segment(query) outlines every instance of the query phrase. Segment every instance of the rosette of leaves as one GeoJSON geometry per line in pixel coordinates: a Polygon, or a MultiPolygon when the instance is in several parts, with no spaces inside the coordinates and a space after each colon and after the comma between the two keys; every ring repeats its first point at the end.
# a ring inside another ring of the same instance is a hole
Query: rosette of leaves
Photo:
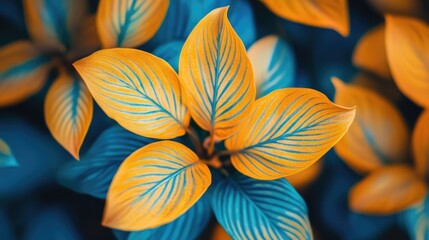
{"type": "MultiPolygon", "coordinates": [[[[355,109],[342,107],[329,101],[325,95],[312,89],[292,88],[274,90],[257,100],[253,68],[243,44],[226,17],[228,8],[218,8],[206,15],[194,28],[183,45],[179,61],[179,75],[163,60],[149,53],[135,49],[115,48],[102,50],[73,63],[95,100],[109,117],[117,121],[122,127],[135,134],[151,139],[129,155],[121,164],[114,176],[107,193],[103,225],[116,229],[132,232],[127,239],[173,239],[179,237],[197,238],[203,227],[196,229],[196,223],[207,223],[212,209],[218,221],[230,236],[236,239],[258,239],[263,238],[292,239],[311,239],[312,235],[305,202],[287,181],[285,177],[299,172],[311,166],[341,139],[353,121],[355,109]],[[185,145],[174,139],[187,134],[193,144],[185,145]],[[206,138],[200,136],[197,126],[207,134],[206,138]]],[[[119,141],[118,145],[125,146],[127,141],[119,141]]]]}

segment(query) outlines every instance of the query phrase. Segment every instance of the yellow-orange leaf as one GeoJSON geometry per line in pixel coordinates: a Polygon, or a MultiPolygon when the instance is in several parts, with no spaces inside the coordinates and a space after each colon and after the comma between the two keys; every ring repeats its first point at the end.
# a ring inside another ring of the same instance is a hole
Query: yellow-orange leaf
{"type": "Polygon", "coordinates": [[[219,8],[212,11],[200,21],[190,34],[184,45],[180,56],[179,67],[180,78],[185,89],[189,110],[193,118],[200,127],[208,131],[217,139],[224,139],[236,132],[238,125],[249,113],[256,95],[252,68],[243,44],[227,19],[227,8],[219,8]]]}
{"type": "Polygon", "coordinates": [[[418,120],[415,126],[413,131],[412,142],[412,146],[415,163],[417,172],[423,177],[429,178],[429,110],[425,110],[421,115],[418,120]]]}
{"type": "Polygon", "coordinates": [[[302,171],[296,174],[288,176],[286,178],[296,189],[301,190],[308,186],[310,184],[320,175],[322,168],[322,160],[320,160],[315,163],[309,167],[302,171]]]}
{"type": "Polygon", "coordinates": [[[153,37],[161,25],[168,10],[169,0],[101,0],[98,7],[96,21],[98,33],[103,47],[105,48],[120,47],[136,47],[146,42],[153,37]]]}
{"type": "Polygon", "coordinates": [[[348,36],[349,32],[349,17],[347,5],[347,0],[275,0],[261,0],[272,12],[281,17],[289,20],[308,25],[318,27],[329,28],[335,30],[343,36],[348,36]]]}
{"type": "Polygon", "coordinates": [[[390,65],[394,79],[400,89],[405,95],[418,104],[425,107],[429,107],[429,33],[429,25],[421,21],[411,18],[395,16],[386,16],[386,43],[388,60],[390,65]]]}
{"type": "Polygon", "coordinates": [[[391,102],[395,102],[401,99],[402,95],[396,84],[393,80],[387,81],[373,74],[366,72],[361,71],[356,74],[351,82],[352,85],[360,86],[361,87],[376,92],[380,95],[384,97],[391,102]]]}
{"type": "Polygon", "coordinates": [[[372,29],[363,35],[357,44],[354,50],[353,57],[353,64],[358,67],[368,71],[377,75],[385,79],[390,79],[391,75],[389,66],[387,58],[385,40],[385,28],[384,24],[382,24],[372,29]]]}
{"type": "Polygon", "coordinates": [[[349,202],[350,208],[354,211],[367,214],[392,214],[403,210],[424,199],[427,192],[427,188],[425,183],[417,177],[417,175],[408,167],[400,165],[394,165],[381,168],[371,173],[364,179],[352,188],[349,195],[349,202]]]}
{"type": "Polygon", "coordinates": [[[29,41],[20,40],[9,44],[1,48],[0,49],[0,57],[1,61],[0,68],[0,107],[18,103],[24,100],[41,89],[43,86],[48,76],[51,66],[50,59],[44,55],[29,41]]]}
{"type": "Polygon", "coordinates": [[[45,99],[45,121],[51,133],[54,137],[74,158],[79,159],[79,151],[91,123],[93,111],[93,104],[91,95],[84,83],[73,73],[69,73],[66,69],[61,69],[59,75],[50,88],[45,99]]]}
{"type": "Polygon", "coordinates": [[[147,145],[136,151],[125,160],[120,167],[113,180],[108,193],[103,221],[103,225],[113,228],[130,231],[143,230],[149,228],[153,228],[173,221],[193,206],[208,188],[211,183],[211,174],[209,168],[203,163],[199,159],[196,154],[185,146],[179,143],[171,141],[162,141],[147,145]]]}
{"type": "Polygon", "coordinates": [[[123,127],[137,134],[147,137],[162,139],[168,139],[184,135],[190,120],[190,116],[182,100],[181,88],[177,74],[165,61],[153,55],[143,51],[132,49],[116,49],[101,50],[73,64],[83,79],[94,98],[107,115],[115,120],[123,127]]]}
{"type": "Polygon", "coordinates": [[[335,103],[347,106],[357,106],[356,118],[348,132],[343,138],[335,147],[337,154],[351,167],[358,172],[365,173],[373,170],[383,165],[406,160],[409,140],[409,132],[405,123],[399,111],[389,102],[374,92],[358,86],[348,85],[333,77],[333,82],[336,88],[335,103]]]}
{"type": "Polygon", "coordinates": [[[57,51],[64,52],[70,49],[72,40],[79,26],[81,20],[88,12],[87,0],[24,0],[24,8],[27,26],[30,35],[35,42],[44,49],[48,51],[57,51]]]}
{"type": "Polygon", "coordinates": [[[337,143],[346,132],[353,120],[355,113],[354,108],[344,108],[330,102],[326,96],[319,92],[311,89],[290,88],[275,91],[257,100],[249,118],[243,122],[239,131],[230,138],[225,141],[225,146],[231,153],[232,164],[242,173],[253,178],[267,180],[280,178],[300,172],[310,166],[318,160],[332,147],[337,143]]]}

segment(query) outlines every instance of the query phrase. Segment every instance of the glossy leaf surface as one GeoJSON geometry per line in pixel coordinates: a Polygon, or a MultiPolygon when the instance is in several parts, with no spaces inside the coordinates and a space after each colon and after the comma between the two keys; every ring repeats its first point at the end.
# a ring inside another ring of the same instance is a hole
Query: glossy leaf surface
{"type": "Polygon", "coordinates": [[[289,45],[279,37],[274,35],[270,35],[263,38],[254,43],[248,50],[248,55],[253,67],[255,84],[257,91],[257,97],[262,97],[275,90],[283,88],[292,87],[294,83],[295,73],[295,61],[293,52],[289,45]]]}
{"type": "Polygon", "coordinates": [[[0,59],[2,59],[2,63],[0,66],[0,107],[6,106],[18,103],[24,100],[41,89],[47,78],[50,70],[50,59],[42,53],[40,51],[33,43],[23,40],[13,42],[0,48],[0,59]]]}
{"type": "Polygon", "coordinates": [[[190,34],[183,47],[179,62],[179,70],[180,78],[185,88],[188,107],[192,117],[200,127],[209,132],[217,139],[225,139],[231,135],[236,131],[239,124],[249,113],[255,97],[255,88],[251,64],[247,56],[244,46],[232,27],[227,18],[227,8],[220,8],[214,10],[201,20],[190,34]]]}
{"type": "Polygon", "coordinates": [[[183,239],[198,239],[199,235],[202,233],[209,222],[212,216],[211,212],[210,199],[205,195],[199,199],[196,204],[178,218],[172,222],[157,228],[136,232],[133,232],[129,235],[128,240],[160,240],[183,239]]]}
{"type": "Polygon", "coordinates": [[[391,74],[387,58],[385,38],[385,28],[384,24],[375,27],[363,35],[357,44],[354,50],[353,57],[353,64],[358,67],[362,69],[366,70],[379,76],[386,79],[391,79],[391,74]]]}
{"type": "Polygon", "coordinates": [[[423,111],[418,119],[413,131],[412,140],[412,147],[415,164],[417,172],[423,177],[429,178],[429,110],[423,111]]]}
{"type": "Polygon", "coordinates": [[[150,144],[136,151],[127,158],[121,166],[115,176],[109,189],[103,221],[102,225],[122,230],[129,230],[134,231],[157,227],[175,220],[193,206],[204,193],[211,183],[211,174],[209,168],[198,159],[197,155],[185,146],[179,143],[171,141],[162,141],[150,144]]]}
{"type": "Polygon", "coordinates": [[[335,146],[335,150],[340,157],[352,168],[357,172],[364,173],[374,170],[384,165],[397,162],[405,161],[408,152],[409,134],[406,124],[400,113],[396,107],[375,92],[358,86],[348,85],[335,78],[334,77],[333,82],[336,88],[335,103],[347,106],[356,106],[357,111],[355,120],[351,126],[348,132],[340,142],[335,146]]]}
{"type": "Polygon", "coordinates": [[[429,99],[428,95],[429,89],[429,73],[428,69],[429,63],[429,25],[422,21],[411,18],[390,15],[386,17],[386,44],[388,60],[391,68],[394,79],[401,91],[408,97],[416,103],[424,107],[429,107],[429,99]]]}
{"type": "Polygon", "coordinates": [[[169,0],[101,0],[98,7],[96,23],[98,32],[103,48],[124,47],[136,47],[146,42],[155,35],[163,20],[167,12],[169,0]]]}
{"type": "Polygon", "coordinates": [[[391,214],[396,213],[416,204],[424,198],[427,193],[427,188],[425,183],[417,177],[415,173],[408,167],[400,165],[394,165],[381,168],[372,172],[365,178],[351,189],[349,195],[349,202],[350,208],[354,211],[367,214],[391,214]]]}
{"type": "Polygon", "coordinates": [[[116,49],[101,50],[73,64],[83,79],[94,98],[107,115],[118,122],[123,127],[137,134],[147,137],[162,139],[168,139],[184,135],[190,120],[190,116],[183,102],[178,76],[170,66],[163,60],[149,53],[133,49],[116,49]]]}
{"type": "Polygon", "coordinates": [[[70,49],[72,44],[72,40],[75,36],[77,29],[79,28],[81,19],[88,13],[87,0],[65,0],[61,1],[55,0],[23,0],[27,27],[30,35],[34,41],[44,49],[48,51],[55,51],[64,52],[70,49]]]}
{"type": "Polygon", "coordinates": [[[88,194],[95,197],[104,199],[113,178],[121,163],[132,153],[143,146],[153,142],[155,140],[142,137],[132,133],[119,126],[113,126],[103,132],[97,139],[87,152],[83,156],[79,162],[75,162],[68,161],[60,170],[58,174],[59,182],[69,188],[76,192],[88,194]]]}
{"type": "Polygon", "coordinates": [[[311,228],[307,214],[307,208],[305,202],[292,186],[284,179],[269,181],[262,181],[249,178],[237,174],[233,178],[229,178],[216,186],[213,194],[212,205],[215,215],[218,221],[233,239],[312,239],[312,235],[311,228]]]}
{"type": "Polygon", "coordinates": [[[17,166],[19,165],[10,148],[4,140],[0,139],[0,168],[5,167],[10,167],[17,166]]]}
{"type": "Polygon", "coordinates": [[[289,88],[275,91],[256,101],[250,118],[243,122],[239,131],[225,142],[225,146],[231,153],[231,163],[242,173],[253,178],[267,180],[280,178],[297,173],[310,166],[318,160],[331,148],[337,143],[346,132],[353,120],[355,113],[354,108],[344,108],[329,101],[327,97],[321,93],[312,89],[296,88],[289,88]]]}
{"type": "Polygon", "coordinates": [[[347,0],[311,0],[313,1],[305,0],[301,1],[291,0],[261,0],[272,12],[281,17],[296,22],[317,27],[329,28],[335,30],[343,36],[348,36],[349,32],[349,17],[347,4],[347,0]]]}
{"type": "Polygon", "coordinates": [[[59,72],[59,75],[50,88],[45,99],[45,121],[52,135],[75,159],[79,160],[79,151],[89,128],[92,119],[93,109],[93,104],[91,95],[86,86],[75,73],[71,73],[64,69],[59,72]]]}

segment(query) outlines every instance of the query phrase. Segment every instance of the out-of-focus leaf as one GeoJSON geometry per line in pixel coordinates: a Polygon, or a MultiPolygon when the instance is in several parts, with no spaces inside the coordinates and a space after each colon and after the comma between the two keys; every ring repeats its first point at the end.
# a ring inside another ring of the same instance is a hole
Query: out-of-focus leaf
{"type": "Polygon", "coordinates": [[[0,107],[6,106],[21,102],[42,88],[47,78],[51,66],[49,58],[39,51],[35,45],[28,41],[20,40],[9,44],[0,48],[0,58],[2,62],[0,66],[0,107]]]}
{"type": "Polygon", "coordinates": [[[353,57],[353,64],[358,67],[362,69],[366,70],[379,76],[385,79],[391,79],[391,74],[387,58],[385,38],[385,28],[384,23],[375,27],[363,35],[357,44],[354,50],[353,57]]]}
{"type": "Polygon", "coordinates": [[[232,240],[232,239],[225,230],[220,224],[216,223],[211,233],[210,240],[232,240]]]}
{"type": "Polygon", "coordinates": [[[350,208],[354,211],[367,214],[391,214],[399,212],[415,204],[419,203],[427,194],[427,188],[425,183],[417,177],[413,170],[408,167],[400,165],[394,165],[390,166],[386,166],[372,172],[365,178],[350,190],[349,201],[350,208]]]}
{"type": "Polygon", "coordinates": [[[95,100],[108,116],[115,120],[123,127],[137,134],[147,137],[162,139],[168,139],[184,135],[190,121],[190,116],[182,98],[181,88],[177,74],[164,60],[146,52],[134,49],[115,49],[101,50],[73,64],[85,82],[95,100]]]}
{"type": "Polygon", "coordinates": [[[329,28],[335,30],[343,36],[348,36],[349,32],[349,17],[347,4],[347,0],[303,0],[299,1],[295,0],[261,0],[272,12],[281,17],[296,22],[317,27],[329,28]]]}
{"type": "Polygon", "coordinates": [[[350,83],[353,85],[359,86],[364,88],[378,93],[385,98],[391,102],[396,102],[401,99],[402,95],[396,84],[393,80],[391,81],[387,81],[373,74],[361,71],[355,75],[353,79],[350,83]]]}
{"type": "Polygon", "coordinates": [[[16,160],[10,148],[4,140],[0,139],[0,168],[3,167],[10,167],[19,166],[18,162],[16,160]]]}
{"type": "Polygon", "coordinates": [[[425,200],[419,204],[405,211],[401,215],[401,219],[407,230],[411,239],[416,240],[424,240],[429,239],[429,197],[426,196],[425,200]]]}
{"type": "Polygon", "coordinates": [[[169,0],[101,0],[98,7],[96,18],[96,23],[98,32],[103,48],[124,47],[136,47],[146,42],[153,37],[161,25],[167,12],[169,0]]]}
{"type": "Polygon", "coordinates": [[[295,71],[295,61],[293,52],[289,45],[279,37],[274,35],[270,35],[263,38],[254,43],[248,50],[248,55],[252,65],[257,93],[257,97],[262,97],[275,90],[283,88],[291,87],[294,85],[295,71]]]}
{"type": "Polygon", "coordinates": [[[237,174],[218,184],[213,192],[212,205],[216,217],[218,221],[233,239],[312,239],[312,232],[309,220],[307,214],[307,207],[304,201],[292,186],[285,179],[281,179],[272,181],[260,181],[237,174]]]}
{"type": "Polygon", "coordinates": [[[425,110],[420,116],[414,128],[412,138],[412,146],[413,154],[415,162],[416,169],[419,175],[424,178],[429,179],[429,110],[425,110]]]}
{"type": "Polygon", "coordinates": [[[409,132],[405,123],[400,113],[395,106],[374,92],[358,86],[348,85],[336,78],[332,78],[336,89],[335,103],[347,106],[357,106],[356,118],[348,131],[342,140],[335,146],[335,150],[340,157],[352,168],[357,172],[364,173],[374,170],[384,165],[397,162],[405,161],[408,154],[409,132]]]}
{"type": "Polygon", "coordinates": [[[227,7],[215,9],[199,22],[189,36],[184,45],[180,56],[179,67],[179,74],[186,93],[187,104],[192,117],[198,125],[219,140],[227,138],[236,132],[241,121],[248,116],[255,98],[255,88],[252,67],[245,50],[244,46],[227,19],[227,7]]]}
{"type": "Polygon", "coordinates": [[[53,136],[75,159],[79,160],[79,151],[89,128],[92,119],[93,109],[93,101],[90,93],[85,85],[75,73],[62,69],[61,69],[57,78],[49,90],[46,96],[44,114],[45,112],[45,120],[50,131],[53,136]]]}
{"type": "Polygon", "coordinates": [[[416,0],[369,0],[368,2],[377,10],[383,15],[388,14],[408,15],[411,16],[424,16],[425,12],[425,8],[423,4],[424,1],[416,0]]]}
{"type": "Polygon", "coordinates": [[[322,160],[320,160],[315,163],[309,167],[302,171],[296,174],[292,175],[286,177],[286,178],[290,184],[291,183],[293,187],[299,190],[303,189],[310,184],[320,175],[322,168],[322,160]]]}
{"type": "Polygon", "coordinates": [[[87,152],[83,156],[79,162],[67,162],[60,170],[58,175],[59,182],[69,188],[77,192],[88,194],[95,197],[104,199],[114,175],[122,162],[132,153],[136,150],[154,141],[153,139],[148,139],[132,133],[119,126],[113,126],[102,133],[87,152]]]}
{"type": "Polygon", "coordinates": [[[173,221],[179,217],[196,203],[208,188],[211,183],[211,174],[209,168],[199,160],[198,156],[187,147],[179,143],[171,141],[163,141],[150,144],[136,151],[127,158],[120,167],[113,180],[108,192],[105,210],[103,220],[103,225],[121,230],[136,231],[157,227],[173,221]]]}
{"type": "Polygon", "coordinates": [[[408,97],[416,103],[424,107],[429,107],[429,72],[428,68],[429,64],[429,25],[422,21],[416,19],[404,17],[388,15],[386,18],[386,43],[388,60],[390,65],[394,79],[401,91],[408,97]]]}
{"type": "Polygon", "coordinates": [[[60,240],[77,240],[82,239],[80,235],[68,215],[60,208],[56,207],[57,208],[52,208],[46,209],[33,219],[27,228],[24,235],[23,240],[60,240]]]}
{"type": "Polygon", "coordinates": [[[197,203],[177,219],[165,225],[152,229],[137,232],[133,232],[129,235],[128,240],[161,240],[184,239],[197,239],[204,230],[212,216],[211,211],[210,200],[207,195],[203,195],[197,202],[197,203]]]}
{"type": "Polygon", "coordinates": [[[0,236],[2,240],[15,240],[16,238],[14,235],[12,225],[9,220],[8,217],[2,209],[0,209],[0,236]]]}
{"type": "Polygon", "coordinates": [[[240,125],[240,130],[230,138],[225,141],[225,146],[231,153],[231,162],[240,172],[250,177],[263,180],[276,179],[295,174],[311,166],[339,141],[346,132],[353,120],[355,113],[355,108],[346,108],[333,104],[326,96],[319,92],[311,89],[297,88],[290,88],[275,91],[256,101],[250,117],[240,125]]]}
{"type": "Polygon", "coordinates": [[[82,20],[79,26],[78,32],[74,35],[76,36],[73,40],[72,52],[70,52],[69,59],[76,59],[89,54],[97,50],[101,47],[101,43],[97,33],[96,24],[96,19],[95,15],[89,15],[82,20]]]}
{"type": "Polygon", "coordinates": [[[175,71],[178,72],[179,59],[181,50],[184,43],[183,41],[172,41],[162,45],[154,50],[153,54],[163,59],[168,62],[175,71]]]}
{"type": "Polygon", "coordinates": [[[55,51],[64,52],[70,49],[72,44],[72,40],[75,36],[77,30],[80,26],[80,21],[88,12],[87,0],[64,0],[60,1],[56,0],[24,0],[24,8],[27,26],[30,35],[35,42],[44,49],[48,51],[55,51]]]}

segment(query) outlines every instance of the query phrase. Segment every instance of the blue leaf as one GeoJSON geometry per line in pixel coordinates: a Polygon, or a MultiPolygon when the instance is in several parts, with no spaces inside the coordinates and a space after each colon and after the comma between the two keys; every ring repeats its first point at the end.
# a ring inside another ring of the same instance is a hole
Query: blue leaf
{"type": "Polygon", "coordinates": [[[7,216],[1,208],[0,211],[0,238],[3,240],[11,240],[16,239],[12,231],[12,227],[7,216]]]}
{"type": "Polygon", "coordinates": [[[83,157],[80,161],[71,161],[65,164],[60,170],[58,174],[59,182],[65,186],[77,192],[88,194],[95,197],[104,199],[112,179],[120,165],[132,152],[154,141],[153,139],[145,138],[132,133],[119,126],[113,126],[102,133],[83,157]]]}
{"type": "Polygon", "coordinates": [[[307,207],[303,199],[289,183],[284,179],[280,179],[272,181],[263,181],[245,177],[237,174],[221,183],[215,188],[212,203],[213,210],[218,221],[233,239],[312,239],[312,233],[311,228],[307,214],[307,207]]]}
{"type": "Polygon", "coordinates": [[[26,240],[56,240],[60,239],[63,240],[77,240],[81,239],[74,225],[69,218],[69,216],[59,208],[51,208],[46,210],[45,210],[33,219],[26,230],[23,239],[26,240]]]}
{"type": "Polygon", "coordinates": [[[411,239],[418,240],[429,239],[429,195],[427,195],[424,202],[418,205],[403,212],[400,216],[401,222],[405,227],[408,232],[411,239]]]}
{"type": "Polygon", "coordinates": [[[167,43],[160,46],[153,51],[153,54],[167,61],[173,68],[176,72],[178,72],[178,68],[179,58],[182,47],[184,43],[183,41],[172,41],[167,43]]]}
{"type": "Polygon", "coordinates": [[[196,204],[181,216],[172,222],[157,228],[137,232],[133,232],[129,235],[128,240],[145,240],[154,239],[158,240],[181,239],[196,239],[200,235],[207,225],[212,215],[211,214],[210,202],[209,198],[206,193],[196,204]]]}

